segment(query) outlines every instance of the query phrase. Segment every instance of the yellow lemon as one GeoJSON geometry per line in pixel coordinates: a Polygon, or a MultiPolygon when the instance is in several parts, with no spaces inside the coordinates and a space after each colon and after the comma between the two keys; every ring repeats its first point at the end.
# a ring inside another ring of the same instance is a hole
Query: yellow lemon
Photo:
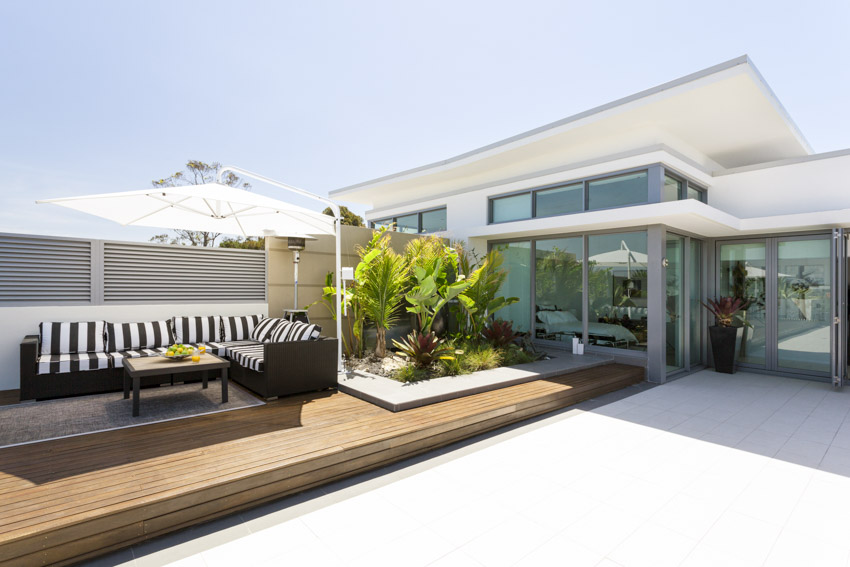
{"type": "Polygon", "coordinates": [[[170,357],[174,356],[174,352],[169,350],[168,352],[167,350],[166,356],[170,357]]]}

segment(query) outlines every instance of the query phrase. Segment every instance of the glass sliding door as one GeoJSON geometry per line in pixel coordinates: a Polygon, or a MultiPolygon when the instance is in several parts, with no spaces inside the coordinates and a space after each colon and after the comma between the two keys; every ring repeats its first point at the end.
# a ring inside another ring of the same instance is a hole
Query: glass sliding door
{"type": "Polygon", "coordinates": [[[665,256],[667,261],[666,272],[666,343],[665,347],[666,355],[666,369],[667,373],[684,368],[685,334],[685,297],[686,291],[684,287],[685,255],[685,238],[677,235],[668,233],[666,239],[666,249],[665,256]]]}
{"type": "Polygon", "coordinates": [[[531,320],[531,242],[527,241],[515,242],[497,244],[492,247],[501,253],[504,260],[502,268],[507,274],[506,278],[500,290],[500,295],[507,297],[518,297],[519,301],[500,310],[498,314],[499,318],[513,323],[513,329],[517,332],[528,332],[531,320]]]}
{"type": "Polygon", "coordinates": [[[688,267],[689,273],[688,283],[689,293],[688,299],[689,303],[689,359],[691,367],[703,363],[702,352],[703,308],[701,304],[702,296],[702,241],[690,239],[688,267]]]}
{"type": "MultiPolygon", "coordinates": [[[[744,328],[738,359],[738,363],[760,366],[766,366],[766,340],[765,301],[767,268],[766,241],[759,242],[723,243],[718,244],[718,295],[742,298],[751,302],[743,317],[753,326],[744,328]]],[[[714,325],[714,321],[710,320],[707,324],[714,325]]]]}
{"type": "Polygon", "coordinates": [[[777,264],[777,368],[802,371],[830,373],[831,351],[831,301],[832,297],[831,280],[831,244],[829,238],[778,239],[776,244],[777,264]]]}
{"type": "Polygon", "coordinates": [[[588,343],[593,345],[632,350],[646,351],[647,345],[647,245],[647,233],[643,231],[626,233],[591,235],[587,237],[588,255],[588,286],[587,295],[588,317],[588,343]]]}
{"type": "Polygon", "coordinates": [[[569,238],[543,239],[535,241],[535,338],[571,343],[573,337],[583,337],[582,321],[583,237],[571,237],[569,238]]]}

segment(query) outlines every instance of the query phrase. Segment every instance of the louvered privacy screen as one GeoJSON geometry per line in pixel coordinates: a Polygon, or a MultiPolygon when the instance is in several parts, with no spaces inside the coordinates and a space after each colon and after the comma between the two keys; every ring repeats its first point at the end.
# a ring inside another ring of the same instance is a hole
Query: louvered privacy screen
{"type": "Polygon", "coordinates": [[[160,246],[127,243],[104,242],[104,303],[228,301],[265,301],[265,252],[261,251],[190,247],[160,246]]]}
{"type": "Polygon", "coordinates": [[[48,304],[85,303],[91,302],[92,288],[92,241],[20,235],[0,235],[0,303],[9,304],[41,303],[48,304]]]}
{"type": "Polygon", "coordinates": [[[33,304],[48,305],[75,304],[251,302],[265,303],[266,299],[266,257],[264,251],[235,249],[207,248],[34,236],[0,233],[0,305],[8,306],[33,304]]]}

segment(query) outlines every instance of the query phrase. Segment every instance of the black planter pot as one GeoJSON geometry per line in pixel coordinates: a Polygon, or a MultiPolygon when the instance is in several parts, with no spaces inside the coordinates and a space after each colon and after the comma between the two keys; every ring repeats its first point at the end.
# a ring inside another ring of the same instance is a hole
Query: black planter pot
{"type": "Polygon", "coordinates": [[[733,327],[709,326],[709,332],[715,370],[718,372],[731,374],[735,372],[735,364],[740,343],[739,338],[743,333],[743,327],[733,327]]]}

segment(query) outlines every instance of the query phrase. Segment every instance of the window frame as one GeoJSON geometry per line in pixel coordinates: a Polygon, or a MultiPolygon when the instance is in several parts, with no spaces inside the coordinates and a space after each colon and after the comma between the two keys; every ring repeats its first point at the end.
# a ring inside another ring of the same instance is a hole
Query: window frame
{"type": "Polygon", "coordinates": [[[391,231],[397,232],[397,222],[399,218],[416,215],[417,217],[417,233],[405,233],[408,234],[433,234],[439,232],[445,232],[448,228],[448,217],[447,206],[443,205],[426,209],[397,214],[390,217],[385,217],[369,221],[369,228],[374,229],[379,225],[389,225],[391,231]],[[435,212],[433,211],[446,210],[446,228],[442,230],[425,232],[423,230],[423,213],[435,212]]]}

